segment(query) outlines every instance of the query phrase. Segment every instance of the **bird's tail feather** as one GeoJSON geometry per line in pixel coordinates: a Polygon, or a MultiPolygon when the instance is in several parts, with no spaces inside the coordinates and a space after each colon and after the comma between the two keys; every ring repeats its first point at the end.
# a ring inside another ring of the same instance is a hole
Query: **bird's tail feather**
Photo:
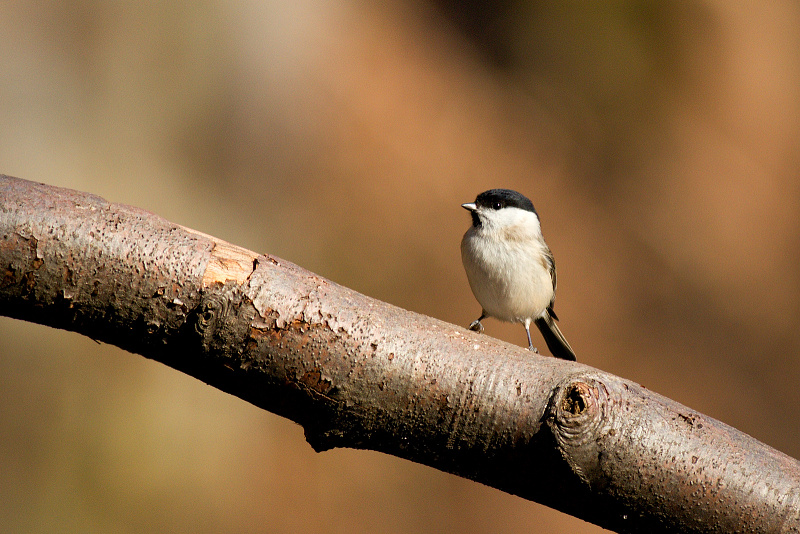
{"type": "Polygon", "coordinates": [[[545,341],[552,355],[558,358],[567,360],[576,361],[576,355],[571,347],[564,337],[554,320],[549,313],[545,313],[545,315],[535,320],[536,325],[542,334],[545,341]]]}

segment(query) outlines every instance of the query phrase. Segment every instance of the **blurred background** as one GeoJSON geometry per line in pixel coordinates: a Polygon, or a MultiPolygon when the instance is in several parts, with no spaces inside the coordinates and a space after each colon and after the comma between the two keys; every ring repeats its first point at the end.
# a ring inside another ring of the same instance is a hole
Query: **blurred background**
{"type": "MultiPolygon", "coordinates": [[[[274,254],[375,298],[466,327],[480,313],[460,264],[459,241],[470,220],[460,205],[492,186],[517,189],[534,200],[559,268],[558,312],[562,329],[583,363],[623,376],[746,432],[793,457],[800,457],[800,268],[800,5],[793,1],[752,2],[723,0],[578,2],[414,0],[299,1],[180,2],[4,2],[0,8],[0,173],[98,194],[109,200],[143,207],[171,220],[259,252],[274,254]]],[[[0,317],[0,523],[6,532],[357,532],[596,533],[601,529],[528,501],[422,466],[373,452],[338,450],[317,454],[305,443],[302,428],[150,360],[69,333],[0,317]]],[[[524,329],[488,319],[486,334],[524,345],[524,329]]]]}

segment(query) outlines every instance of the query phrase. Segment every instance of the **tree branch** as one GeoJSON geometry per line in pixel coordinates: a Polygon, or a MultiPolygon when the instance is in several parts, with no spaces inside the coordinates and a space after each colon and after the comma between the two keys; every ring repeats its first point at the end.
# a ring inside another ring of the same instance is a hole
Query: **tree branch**
{"type": "Polygon", "coordinates": [[[0,314],[74,331],[154,359],[302,425],[314,450],[348,447],[381,451],[466,477],[547,505],[618,532],[800,532],[800,463],[732,428],[630,382],[581,364],[533,355],[524,349],[366,297],[275,257],[255,253],[167,221],[141,209],[111,203],[92,195],[0,176],[0,314]]]}

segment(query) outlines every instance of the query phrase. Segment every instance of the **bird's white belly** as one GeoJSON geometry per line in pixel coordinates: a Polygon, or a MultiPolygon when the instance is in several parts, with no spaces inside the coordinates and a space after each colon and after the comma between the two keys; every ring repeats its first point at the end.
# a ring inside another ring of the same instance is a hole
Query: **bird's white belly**
{"type": "Polygon", "coordinates": [[[550,304],[553,294],[552,280],[546,265],[542,260],[544,249],[536,243],[533,247],[530,242],[524,244],[482,239],[481,246],[476,246],[477,237],[468,232],[462,242],[462,258],[467,276],[474,295],[483,308],[489,315],[501,320],[512,322],[523,322],[528,319],[534,319],[542,315],[550,304]]]}

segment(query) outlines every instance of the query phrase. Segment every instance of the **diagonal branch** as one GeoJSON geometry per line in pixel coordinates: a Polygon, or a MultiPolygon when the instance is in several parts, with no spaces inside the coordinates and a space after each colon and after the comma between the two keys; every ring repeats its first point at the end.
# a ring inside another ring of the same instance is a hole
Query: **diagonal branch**
{"type": "Polygon", "coordinates": [[[363,296],[278,258],[255,253],[167,221],[141,209],[110,203],[93,195],[0,176],[0,314],[74,331],[154,359],[302,425],[308,441],[316,451],[339,447],[371,449],[403,457],[513,493],[620,532],[800,532],[800,463],[732,428],[630,382],[581,364],[537,356],[515,346],[363,296]]]}

